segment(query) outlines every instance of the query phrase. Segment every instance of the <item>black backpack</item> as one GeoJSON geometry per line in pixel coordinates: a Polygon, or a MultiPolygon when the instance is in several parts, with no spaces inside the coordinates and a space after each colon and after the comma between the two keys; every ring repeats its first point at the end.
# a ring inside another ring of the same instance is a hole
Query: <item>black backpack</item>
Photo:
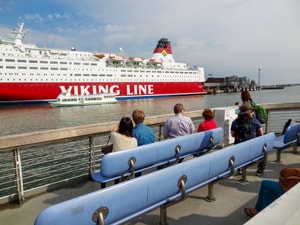
{"type": "Polygon", "coordinates": [[[250,121],[247,121],[247,122],[240,123],[242,122],[237,122],[237,128],[235,130],[235,143],[240,143],[248,140],[251,139],[251,132],[250,125],[250,121]]]}

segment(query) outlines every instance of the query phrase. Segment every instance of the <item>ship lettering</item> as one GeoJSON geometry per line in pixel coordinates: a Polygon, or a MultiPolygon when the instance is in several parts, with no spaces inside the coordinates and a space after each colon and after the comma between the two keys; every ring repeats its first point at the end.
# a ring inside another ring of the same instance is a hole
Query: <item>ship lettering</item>
{"type": "Polygon", "coordinates": [[[154,94],[153,87],[153,85],[134,85],[132,86],[128,85],[126,86],[127,94],[128,95],[133,95],[154,94]]]}
{"type": "Polygon", "coordinates": [[[88,95],[92,93],[92,94],[103,93],[115,93],[118,95],[120,94],[120,90],[118,85],[114,85],[110,86],[109,85],[101,86],[103,85],[95,86],[91,86],[87,85],[89,86],[69,86],[66,90],[66,87],[64,86],[60,86],[61,92],[72,93],[76,95],[80,94],[82,95],[88,95]],[[80,93],[79,92],[80,89],[80,93]]]}
{"type": "Polygon", "coordinates": [[[91,86],[80,86],[80,89],[81,95],[89,95],[90,94],[88,90],[88,88],[91,86]]]}

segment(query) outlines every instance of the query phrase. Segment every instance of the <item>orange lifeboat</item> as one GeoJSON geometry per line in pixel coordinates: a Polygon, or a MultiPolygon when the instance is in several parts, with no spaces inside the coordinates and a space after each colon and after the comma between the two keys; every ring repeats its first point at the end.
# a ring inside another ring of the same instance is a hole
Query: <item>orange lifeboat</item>
{"type": "Polygon", "coordinates": [[[97,53],[99,54],[95,54],[94,56],[101,59],[104,58],[105,55],[102,53],[97,53]]]}

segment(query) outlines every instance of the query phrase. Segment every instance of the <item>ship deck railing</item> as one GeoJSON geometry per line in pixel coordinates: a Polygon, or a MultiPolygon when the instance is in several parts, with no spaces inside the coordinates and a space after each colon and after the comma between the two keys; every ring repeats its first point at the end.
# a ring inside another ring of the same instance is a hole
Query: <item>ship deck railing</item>
{"type": "MultiPolygon", "coordinates": [[[[0,171],[0,204],[12,202],[17,202],[20,206],[27,199],[42,193],[66,186],[68,184],[75,184],[80,182],[89,180],[91,175],[99,168],[103,155],[101,148],[105,146],[110,132],[118,121],[74,127],[33,132],[29,133],[10,135],[0,137],[0,156],[1,160],[0,171]]],[[[262,104],[267,109],[269,116],[268,123],[264,125],[265,132],[270,132],[281,133],[285,121],[291,118],[296,120],[300,120],[300,103],[284,103],[280,104],[262,104]]],[[[172,116],[173,114],[146,117],[145,123],[154,129],[156,136],[156,141],[162,140],[162,130],[164,123],[168,117],[172,116]]],[[[187,116],[191,117],[196,127],[203,120],[202,115],[202,110],[185,112],[187,116]]]]}

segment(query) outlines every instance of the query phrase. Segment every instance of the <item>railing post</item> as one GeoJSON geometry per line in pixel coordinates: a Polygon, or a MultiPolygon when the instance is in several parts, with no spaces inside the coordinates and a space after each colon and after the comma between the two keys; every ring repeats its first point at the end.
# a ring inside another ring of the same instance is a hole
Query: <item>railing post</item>
{"type": "Polygon", "coordinates": [[[93,136],[89,136],[89,175],[90,175],[95,172],[95,138],[93,136]]]}
{"type": "Polygon", "coordinates": [[[18,148],[16,148],[13,150],[14,158],[16,182],[18,198],[19,203],[21,206],[22,201],[24,201],[25,200],[24,193],[23,179],[22,172],[22,168],[21,161],[20,152],[18,148]]]}
{"type": "Polygon", "coordinates": [[[162,132],[163,126],[162,124],[159,124],[159,131],[157,132],[159,132],[158,136],[158,140],[161,141],[162,136],[162,132]]]}

